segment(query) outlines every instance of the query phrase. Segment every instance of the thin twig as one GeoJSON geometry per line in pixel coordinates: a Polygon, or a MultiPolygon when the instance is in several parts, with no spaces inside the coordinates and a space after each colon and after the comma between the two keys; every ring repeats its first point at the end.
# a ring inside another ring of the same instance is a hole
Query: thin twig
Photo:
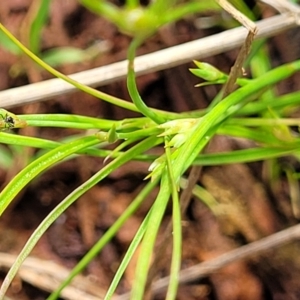
{"type": "MultiPolygon", "coordinates": [[[[259,255],[268,250],[280,247],[297,239],[300,239],[300,224],[273,234],[260,240],[238,248],[222,255],[214,259],[198,264],[194,266],[181,271],[180,274],[180,284],[191,282],[199,279],[209,275],[223,267],[224,267],[231,263],[235,262],[239,260],[248,258],[259,255]]],[[[166,277],[161,279],[154,283],[153,288],[154,292],[158,293],[162,291],[167,287],[170,279],[166,277]]]]}
{"type": "Polygon", "coordinates": [[[252,43],[254,39],[255,35],[255,31],[249,31],[249,32],[245,41],[240,50],[236,60],[232,68],[231,69],[228,80],[224,86],[223,97],[224,98],[232,92],[233,92],[237,78],[241,76],[242,75],[243,65],[250,52],[252,43]]]}
{"type": "Polygon", "coordinates": [[[231,15],[240,23],[251,32],[254,34],[256,33],[257,27],[255,23],[242,13],[238,10],[231,4],[226,0],[215,0],[221,7],[231,15]]]}
{"type": "MultiPolygon", "coordinates": [[[[248,259],[248,258],[260,255],[264,252],[284,245],[300,238],[300,224],[294,226],[271,235],[262,239],[223,254],[214,259],[207,261],[201,263],[181,271],[179,275],[181,284],[184,284],[198,280],[209,275],[230,264],[238,261],[242,259],[248,259]]],[[[167,287],[169,283],[169,277],[167,276],[155,282],[152,287],[153,294],[157,294],[164,291],[167,287]]],[[[114,297],[113,300],[125,300],[129,299],[129,293],[128,293],[114,297]]]]}
{"type": "MultiPolygon", "coordinates": [[[[177,66],[195,59],[201,59],[231,50],[242,45],[247,34],[247,30],[241,27],[225,31],[221,33],[201,39],[141,56],[136,58],[135,63],[135,72],[140,75],[177,66]]],[[[51,79],[45,81],[7,90],[0,92],[0,107],[10,107],[49,99],[60,95],[64,95],[76,91],[73,86],[59,79],[51,79]]],[[[95,87],[114,82],[124,78],[127,73],[127,61],[122,61],[113,64],[77,73],[69,76],[83,84],[95,87]]],[[[296,27],[295,20],[289,13],[273,17],[257,22],[258,32],[256,38],[264,38],[272,36],[290,28],[296,27]]]]}
{"type": "MultiPolygon", "coordinates": [[[[56,263],[50,261],[32,257],[28,257],[22,265],[18,273],[18,275],[22,280],[31,284],[32,285],[49,292],[54,291],[58,286],[69,274],[70,270],[56,263]]],[[[86,277],[78,275],[71,284],[62,291],[61,296],[65,299],[74,299],[97,300],[104,299],[105,294],[105,290],[98,286],[99,284],[94,283],[86,277]]],[[[16,255],[4,253],[0,252],[0,265],[1,269],[6,268],[10,268],[16,260],[16,255]]]]}
{"type": "Polygon", "coordinates": [[[232,5],[226,0],[215,0],[218,4],[230,14],[245,27],[249,30],[247,37],[240,50],[234,65],[231,69],[228,80],[224,86],[223,97],[224,98],[232,92],[233,92],[237,78],[242,75],[242,71],[243,65],[250,51],[252,43],[256,34],[258,29],[255,23],[246,16],[232,5]]]}
{"type": "Polygon", "coordinates": [[[265,3],[270,6],[271,6],[275,9],[281,13],[288,13],[292,15],[295,19],[295,21],[299,26],[300,22],[300,9],[299,5],[295,4],[290,1],[286,0],[259,0],[264,3],[265,3]]]}

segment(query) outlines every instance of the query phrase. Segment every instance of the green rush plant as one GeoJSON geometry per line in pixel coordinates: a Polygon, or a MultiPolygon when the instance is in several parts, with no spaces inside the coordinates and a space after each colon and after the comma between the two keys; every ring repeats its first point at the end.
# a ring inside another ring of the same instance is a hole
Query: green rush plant
{"type": "MultiPolygon", "coordinates": [[[[186,171],[192,166],[207,166],[249,162],[292,155],[298,158],[300,154],[300,137],[291,133],[290,126],[300,126],[300,119],[289,118],[287,112],[300,104],[300,92],[296,91],[285,95],[278,96],[272,87],[281,81],[291,76],[300,70],[300,60],[271,69],[262,42],[250,62],[253,78],[237,78],[238,88],[223,99],[212,99],[213,104],[204,110],[176,113],[154,109],[147,106],[142,99],[137,88],[134,67],[135,52],[140,45],[163,25],[173,22],[188,14],[219,8],[213,1],[188,1],[183,3],[173,0],[152,1],[147,7],[142,7],[137,0],[127,0],[122,8],[117,7],[107,1],[89,0],[79,0],[81,4],[112,22],[122,31],[133,37],[128,50],[128,67],[127,84],[132,103],[81,84],[55,70],[22,44],[0,23],[0,30],[15,46],[29,56],[40,66],[54,75],[97,98],[128,110],[139,112],[141,117],[116,121],[79,115],[53,114],[15,115],[4,109],[0,109],[0,140],[2,144],[32,147],[37,149],[29,164],[14,177],[0,193],[0,216],[23,188],[45,171],[64,160],[83,155],[109,159],[100,170],[68,195],[41,223],[29,239],[5,278],[0,291],[0,299],[3,299],[8,288],[21,265],[44,233],[63,212],[86,192],[94,187],[116,169],[130,161],[146,161],[150,164],[148,180],[144,187],[120,217],[88,252],[71,272],[68,278],[47,298],[52,300],[57,298],[64,287],[68,285],[75,276],[82,271],[113,237],[154,188],[159,186],[159,191],[153,204],[139,228],[126,253],[107,292],[105,299],[111,299],[136,249],[140,245],[140,252],[136,268],[136,274],[130,297],[135,300],[143,299],[151,258],[158,233],[168,202],[172,200],[173,250],[170,268],[170,284],[167,291],[167,299],[175,299],[179,281],[182,242],[181,231],[181,215],[179,197],[186,171]],[[53,141],[42,138],[29,137],[10,133],[6,129],[22,128],[28,126],[70,128],[81,129],[83,133],[57,141],[53,141]],[[201,152],[207,144],[216,134],[249,139],[256,143],[257,147],[229,152],[209,154],[201,152]],[[159,145],[163,146],[164,152],[161,156],[147,154],[147,151],[159,145]],[[113,150],[107,150],[106,145],[120,141],[113,150]],[[257,66],[265,66],[260,71],[257,66]],[[98,133],[90,133],[92,128],[98,133]]],[[[191,70],[193,74],[204,79],[204,84],[225,84],[229,76],[212,66],[201,62],[195,62],[195,68],[191,70]]],[[[194,193],[201,191],[200,186],[194,193]]]]}

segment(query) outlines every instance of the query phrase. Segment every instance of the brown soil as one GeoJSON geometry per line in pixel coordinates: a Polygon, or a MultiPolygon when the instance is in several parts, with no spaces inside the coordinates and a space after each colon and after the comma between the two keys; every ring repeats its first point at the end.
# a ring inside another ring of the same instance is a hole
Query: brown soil
{"type": "MultiPolygon", "coordinates": [[[[215,216],[200,200],[192,199],[184,219],[183,234],[184,240],[182,267],[185,268],[220,255],[226,252],[297,223],[291,209],[287,180],[283,173],[270,186],[270,169],[272,162],[204,168],[198,180],[222,205],[219,213],[215,216]]],[[[86,252],[102,235],[124,210],[145,183],[142,179],[146,176],[148,164],[143,163],[130,163],[111,175],[79,200],[47,231],[33,251],[32,256],[53,261],[67,268],[71,269],[86,252]]],[[[294,243],[247,261],[236,262],[208,277],[180,287],[177,299],[216,299],[220,300],[249,299],[300,299],[300,275],[299,244],[294,243]]],[[[102,162],[94,158],[78,157],[53,168],[32,182],[5,213],[0,222],[0,252],[17,254],[33,231],[50,211],[68,194],[91,175],[101,168],[102,162]]],[[[113,25],[83,9],[73,0],[65,1],[53,0],[51,6],[51,19],[42,36],[42,50],[64,46],[85,48],[100,40],[108,41],[111,46],[107,52],[90,61],[58,67],[63,72],[69,74],[107,64],[124,59],[130,39],[119,33],[113,25]]],[[[198,81],[188,70],[191,64],[143,76],[138,79],[139,88],[146,103],[153,107],[181,112],[205,107],[217,91],[215,87],[193,88],[198,81]]],[[[84,272],[102,289],[107,289],[114,273],[130,242],[155,196],[154,193],[148,201],[125,225],[110,244],[97,256],[84,272]]],[[[111,106],[81,92],[40,103],[16,108],[15,113],[72,113],[111,119],[122,119],[136,114],[111,106]]],[[[48,73],[37,71],[27,60],[0,49],[0,89],[6,89],[49,78],[48,73]],[[9,71],[25,65],[25,72],[14,78],[9,75],[9,71]]],[[[186,19],[161,30],[141,47],[140,53],[151,52],[212,34],[213,30],[200,30],[196,28],[192,19],[186,19]]],[[[30,4],[34,2],[29,0],[1,1],[0,8],[0,21],[18,37],[26,43],[26,21],[30,4]]],[[[270,48],[274,65],[295,60],[299,55],[299,40],[294,38],[296,31],[290,31],[271,39],[270,48]]],[[[10,299],[45,299],[48,293],[17,279],[9,293],[10,299]]],[[[28,128],[22,130],[22,134],[57,140],[76,131],[47,128],[28,128]]],[[[25,164],[32,150],[26,150],[16,158],[9,172],[0,167],[0,182],[3,187],[25,164]]],[[[210,145],[209,151],[226,151],[248,146],[225,137],[217,137],[210,145]]],[[[237,54],[237,50],[210,58],[206,60],[228,73],[237,54]]],[[[129,99],[124,80],[101,88],[106,92],[125,99],[129,99]]],[[[133,279],[134,262],[128,269],[118,293],[128,292],[133,279]]],[[[281,92],[289,92],[299,86],[299,75],[279,86],[281,92]]],[[[166,259],[159,264],[157,274],[164,276],[168,274],[170,260],[166,259]]],[[[299,163],[290,157],[279,162],[299,169],[299,163]]],[[[169,221],[172,211],[168,210],[163,223],[164,228],[169,221]]],[[[156,295],[153,299],[164,299],[164,294],[156,295]]],[[[163,229],[158,240],[165,239],[163,229]]],[[[171,254],[168,249],[162,256],[171,254]]]]}

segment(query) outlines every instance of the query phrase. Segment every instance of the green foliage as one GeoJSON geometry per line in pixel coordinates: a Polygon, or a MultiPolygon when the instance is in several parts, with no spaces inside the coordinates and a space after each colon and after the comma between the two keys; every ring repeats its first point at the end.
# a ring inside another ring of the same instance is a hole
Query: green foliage
{"type": "Polygon", "coordinates": [[[177,20],[188,14],[195,13],[202,11],[213,10],[220,10],[219,6],[214,1],[189,1],[184,4],[179,4],[177,0],[151,1],[149,5],[146,8],[140,5],[138,1],[126,1],[125,6],[120,8],[108,1],[88,0],[80,0],[78,1],[93,12],[107,19],[116,25],[119,29],[121,31],[129,35],[140,39],[144,39],[156,32],[158,28],[166,24],[168,24],[177,20]]]}
{"type": "Polygon", "coordinates": [[[22,52],[20,48],[7,36],[4,32],[0,31],[0,43],[2,47],[3,47],[10,52],[16,55],[20,55],[22,52]]]}
{"type": "Polygon", "coordinates": [[[41,52],[40,45],[42,30],[46,23],[48,19],[48,16],[50,8],[51,0],[45,0],[40,2],[38,6],[39,7],[35,7],[36,12],[35,17],[32,21],[30,25],[29,36],[29,43],[28,47],[33,53],[38,54],[41,52]]]}
{"type": "MultiPolygon", "coordinates": [[[[21,265],[39,239],[57,218],[72,204],[88,191],[114,171],[126,163],[133,160],[149,162],[151,179],[124,213],[76,266],[64,283],[47,299],[56,299],[61,291],[78,273],[82,271],[113,237],[123,224],[136,210],[152,190],[159,184],[159,193],[136,234],[112,282],[105,299],[111,298],[130,260],[139,245],[140,250],[132,294],[132,299],[143,299],[149,267],[156,239],[168,202],[172,199],[173,248],[170,285],[167,294],[167,299],[175,299],[178,285],[178,275],[180,268],[182,242],[181,231],[181,216],[179,202],[179,191],[187,169],[194,165],[207,166],[249,162],[291,155],[298,158],[300,153],[300,138],[291,134],[290,126],[300,126],[300,120],[287,118],[283,112],[300,104],[299,92],[278,96],[272,87],[300,70],[300,60],[271,69],[264,49],[258,49],[250,64],[254,75],[252,79],[237,78],[238,88],[219,102],[212,99],[213,104],[204,110],[177,114],[167,111],[160,111],[149,107],[145,104],[138,91],[134,69],[134,61],[136,50],[145,39],[163,25],[176,20],[187,14],[217,7],[214,3],[206,4],[196,1],[190,1],[182,4],[177,1],[154,1],[147,7],[141,7],[137,1],[128,0],[123,8],[119,8],[106,1],[80,0],[82,4],[113,22],[120,30],[134,36],[128,51],[128,69],[127,84],[132,103],[125,101],[83,85],[60,73],[52,68],[34,54],[39,52],[39,44],[34,42],[38,37],[46,18],[48,6],[34,23],[32,34],[32,46],[35,50],[31,51],[17,40],[0,24],[0,28],[10,41],[38,64],[56,76],[74,85],[79,89],[111,104],[140,113],[141,117],[117,121],[76,115],[50,114],[24,115],[18,116],[1,109],[0,129],[22,128],[26,126],[70,128],[82,130],[82,134],[54,142],[43,138],[28,137],[0,131],[0,142],[8,145],[32,147],[37,149],[29,164],[16,175],[0,194],[0,215],[23,189],[43,172],[61,162],[79,155],[85,155],[106,158],[106,163],[100,170],[71,193],[46,217],[30,238],[10,270],[0,290],[0,299],[3,299],[7,289],[21,265]],[[202,150],[216,134],[245,138],[257,142],[257,147],[228,153],[203,154],[202,150]],[[147,154],[149,150],[159,145],[165,149],[161,156],[147,154]],[[106,150],[106,145],[119,142],[113,150],[106,150]],[[91,129],[99,132],[90,133],[91,129]]],[[[215,67],[202,62],[195,62],[197,68],[190,69],[193,74],[207,81],[203,84],[225,84],[229,76],[215,67]]],[[[204,195],[207,206],[214,210],[218,203],[200,187],[195,186],[194,193],[204,195]]],[[[6,148],[0,148],[5,153],[6,148]]],[[[79,52],[73,56],[83,54],[79,52]]]]}

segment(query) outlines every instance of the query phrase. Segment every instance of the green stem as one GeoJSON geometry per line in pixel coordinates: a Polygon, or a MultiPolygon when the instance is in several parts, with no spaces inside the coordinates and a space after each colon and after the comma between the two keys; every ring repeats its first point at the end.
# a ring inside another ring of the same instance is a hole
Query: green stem
{"type": "MultiPolygon", "coordinates": [[[[150,148],[157,144],[158,141],[156,137],[149,137],[141,142],[134,146],[123,155],[117,158],[104,167],[98,172],[90,178],[84,183],[73,191],[46,217],[35,231],[31,236],[22,250],[19,254],[16,260],[10,269],[4,280],[0,290],[0,299],[4,299],[3,298],[10,284],[20,267],[23,262],[29,254],[40,238],[54,221],[75,201],[81,196],[102,180],[107,176],[113,171],[132,159],[137,155],[146,151],[150,148]]],[[[87,140],[91,139],[91,137],[84,138],[87,140]]]]}
{"type": "Polygon", "coordinates": [[[162,176],[159,193],[151,209],[151,212],[144,237],[140,249],[140,254],[137,263],[134,282],[131,293],[131,299],[138,300],[143,299],[147,278],[150,263],[157,234],[160,227],[161,222],[171,193],[169,183],[168,175],[165,171],[162,176]]]}
{"type": "Polygon", "coordinates": [[[56,291],[51,294],[46,300],[52,300],[57,299],[61,292],[65,287],[69,285],[76,275],[83,271],[91,261],[115,235],[116,233],[123,225],[128,219],[140,206],[143,201],[156,186],[159,180],[155,180],[157,181],[149,182],[131,203],[128,207],[117,220],[105,233],[98,241],[88,252],[78,263],[73,269],[67,278],[63,282],[56,291]]]}
{"type": "Polygon", "coordinates": [[[127,84],[128,90],[133,102],[139,111],[141,113],[152,120],[156,123],[160,124],[166,122],[165,118],[151,110],[144,102],[140,96],[136,85],[134,66],[134,61],[136,50],[138,47],[143,41],[143,39],[139,38],[134,38],[131,43],[128,49],[128,65],[127,84]]]}
{"type": "Polygon", "coordinates": [[[0,30],[2,30],[7,37],[11,40],[26,54],[39,65],[53,75],[69,83],[74,86],[78,89],[112,104],[123,108],[129,110],[133,111],[137,111],[136,107],[133,104],[121,99],[112,96],[97,90],[91,87],[84,85],[61,73],[50,66],[38,57],[22,44],[0,23],[0,30]]]}
{"type": "MultiPolygon", "coordinates": [[[[182,245],[181,215],[178,192],[178,187],[175,181],[174,177],[172,164],[171,159],[171,152],[169,147],[166,147],[166,151],[167,167],[168,171],[170,188],[172,196],[173,212],[172,216],[173,230],[173,247],[171,264],[170,277],[169,285],[166,297],[167,300],[173,300],[176,298],[179,282],[179,274],[181,265],[182,245]]],[[[167,138],[164,144],[167,144],[167,138]]]]}
{"type": "Polygon", "coordinates": [[[194,160],[209,140],[215,133],[220,123],[230,116],[238,112],[244,105],[250,101],[251,97],[263,89],[291,76],[300,69],[300,60],[281,66],[253,80],[247,85],[237,90],[225,98],[203,117],[199,121],[194,130],[190,133],[185,145],[172,153],[176,157],[174,161],[174,175],[177,182],[187,168],[192,164],[194,160]]]}

